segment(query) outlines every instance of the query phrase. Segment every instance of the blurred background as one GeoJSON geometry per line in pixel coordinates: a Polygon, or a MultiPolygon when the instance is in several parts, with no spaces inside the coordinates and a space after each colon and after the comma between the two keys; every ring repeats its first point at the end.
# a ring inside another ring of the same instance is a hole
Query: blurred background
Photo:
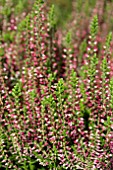
{"type": "Polygon", "coordinates": [[[53,3],[55,6],[55,10],[57,25],[60,27],[64,27],[66,23],[70,18],[71,16],[72,8],[73,0],[47,0],[48,5],[51,6],[53,3]]]}
{"type": "MultiPolygon", "coordinates": [[[[99,0],[101,1],[95,0],[45,0],[46,3],[49,11],[52,4],[54,4],[55,10],[55,18],[57,27],[57,31],[58,29],[63,31],[65,36],[65,34],[70,30],[71,31],[73,35],[72,37],[77,41],[78,39],[82,40],[88,32],[89,31],[89,27],[91,20],[95,14],[97,14],[99,19],[99,28],[102,35],[103,36],[107,34],[108,32],[113,30],[113,4],[113,0],[99,0]]],[[[14,20],[16,17],[16,23],[17,27],[18,25],[32,9],[34,1],[36,0],[0,0],[0,30],[3,30],[7,32],[9,26],[12,24],[11,21],[12,17],[14,20]]]]}
{"type": "MultiPolygon", "coordinates": [[[[101,1],[95,0],[45,0],[46,3],[49,8],[53,3],[55,6],[55,15],[58,27],[64,27],[66,23],[76,17],[82,17],[84,12],[85,19],[86,18],[87,20],[87,17],[91,17],[95,9],[95,14],[96,12],[103,17],[103,19],[107,18],[108,15],[110,24],[110,21],[113,26],[113,19],[111,15],[111,11],[113,6],[113,0],[99,0],[101,1]],[[103,12],[104,10],[104,14],[103,12]]],[[[0,20],[2,20],[4,14],[5,17],[10,17],[13,12],[15,16],[17,15],[19,16],[23,11],[27,13],[32,9],[33,3],[36,1],[34,0],[0,0],[0,20]]]]}

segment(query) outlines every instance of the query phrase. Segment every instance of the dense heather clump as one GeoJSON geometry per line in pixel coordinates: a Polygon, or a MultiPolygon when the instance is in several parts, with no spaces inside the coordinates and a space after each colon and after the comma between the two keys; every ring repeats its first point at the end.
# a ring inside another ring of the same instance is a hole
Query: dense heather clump
{"type": "Polygon", "coordinates": [[[110,4],[113,5],[113,2],[101,2],[93,1],[94,3],[89,4],[90,10],[94,9],[93,16],[90,17],[90,11],[85,12],[88,2],[84,3],[82,12],[80,6],[81,0],[73,2],[73,8],[77,6],[76,21],[79,25],[72,21],[72,29],[64,36],[65,32],[56,29],[55,8],[53,4],[48,11],[47,4],[41,0],[36,0],[31,10],[31,4],[30,0],[24,12],[24,6],[27,0],[21,1],[16,5],[14,0],[0,3],[1,7],[0,20],[2,21],[0,38],[0,169],[31,170],[83,170],[113,170],[113,77],[112,38],[112,32],[105,33],[104,28],[109,27],[108,32],[113,25],[103,21],[111,14],[110,4]],[[78,18],[80,13],[86,17],[87,25],[82,27],[82,18],[78,18]],[[102,16],[106,8],[108,13],[104,15],[104,20],[102,16]],[[8,4],[11,8],[8,12],[8,4]],[[76,31],[74,37],[74,28],[76,31]]]}

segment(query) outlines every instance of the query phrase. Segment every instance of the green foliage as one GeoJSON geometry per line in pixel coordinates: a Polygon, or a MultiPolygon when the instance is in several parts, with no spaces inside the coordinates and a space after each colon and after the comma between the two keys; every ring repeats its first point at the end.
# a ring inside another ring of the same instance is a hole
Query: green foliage
{"type": "Polygon", "coordinates": [[[77,0],[77,8],[78,12],[81,12],[83,4],[83,0],[77,0]]]}
{"type": "Polygon", "coordinates": [[[44,0],[35,0],[33,7],[33,11],[36,12],[37,11],[38,12],[40,7],[43,2],[44,4],[44,0]]]}
{"type": "Polygon", "coordinates": [[[56,103],[53,96],[52,95],[51,93],[50,95],[46,100],[47,104],[49,105],[51,110],[55,113],[56,107],[56,103]]]}
{"type": "Polygon", "coordinates": [[[12,93],[11,93],[14,98],[16,106],[17,105],[18,106],[19,105],[20,97],[22,94],[21,90],[22,92],[22,88],[21,84],[22,86],[21,82],[17,82],[13,89],[12,88],[12,93]]]}
{"type": "Polygon", "coordinates": [[[72,11],[72,1],[68,0],[61,0],[63,1],[59,0],[49,0],[47,1],[50,6],[53,4],[54,4],[55,10],[55,19],[56,25],[60,26],[58,27],[63,27],[69,19],[72,11]]]}
{"type": "Polygon", "coordinates": [[[66,39],[65,39],[67,46],[70,46],[72,38],[70,37],[72,36],[70,31],[69,31],[66,36],[66,39]]]}
{"type": "Polygon", "coordinates": [[[84,101],[83,99],[80,100],[80,104],[81,116],[82,116],[84,120],[85,130],[88,130],[89,128],[89,121],[90,113],[91,113],[90,109],[85,106],[84,101]]]}
{"type": "Polygon", "coordinates": [[[33,103],[36,97],[36,92],[34,88],[29,94],[30,94],[30,96],[32,103],[33,103]]]}
{"type": "Polygon", "coordinates": [[[58,81],[56,89],[56,95],[58,100],[59,98],[59,101],[61,101],[62,93],[63,95],[66,88],[64,84],[64,80],[62,78],[58,81]]]}
{"type": "Polygon", "coordinates": [[[50,27],[54,28],[56,24],[55,13],[55,7],[56,6],[52,5],[49,12],[49,17],[50,27]]]}
{"type": "Polygon", "coordinates": [[[19,32],[24,31],[26,27],[26,23],[27,17],[21,21],[18,25],[18,30],[19,32]]]}
{"type": "Polygon", "coordinates": [[[6,2],[6,0],[1,0],[0,3],[0,5],[4,6],[6,2]]]}
{"type": "Polygon", "coordinates": [[[77,74],[74,70],[74,68],[71,72],[71,73],[70,77],[71,75],[70,79],[70,83],[73,89],[73,93],[75,91],[76,93],[76,89],[78,82],[77,74]]]}
{"type": "Polygon", "coordinates": [[[60,78],[57,84],[55,93],[57,98],[57,102],[58,100],[57,105],[59,109],[58,110],[62,112],[63,112],[63,106],[66,96],[67,98],[67,93],[65,93],[66,87],[64,83],[64,81],[62,77],[61,80],[60,78]]]}
{"type": "Polygon", "coordinates": [[[11,8],[7,7],[9,6],[4,6],[3,11],[2,9],[2,13],[5,17],[6,15],[6,18],[10,17],[11,13],[11,8]]]}
{"type": "Polygon", "coordinates": [[[0,57],[4,55],[4,49],[2,48],[0,48],[0,57]]]}
{"type": "Polygon", "coordinates": [[[86,50],[87,46],[87,42],[85,38],[81,43],[80,47],[79,47],[81,55],[83,55],[86,50]]]}
{"type": "Polygon", "coordinates": [[[109,128],[110,131],[111,120],[110,116],[107,116],[107,119],[104,123],[105,127],[106,125],[108,129],[109,128]]]}
{"type": "Polygon", "coordinates": [[[112,32],[110,32],[107,36],[105,45],[106,49],[105,50],[106,56],[107,58],[110,52],[110,46],[112,39],[112,32]]]}
{"type": "Polygon", "coordinates": [[[50,83],[52,83],[56,76],[55,72],[54,74],[50,73],[49,76],[48,80],[49,80],[50,83]]]}
{"type": "Polygon", "coordinates": [[[45,96],[41,102],[41,111],[43,115],[45,112],[46,107],[48,103],[47,99],[46,98],[45,96]]]}
{"type": "Polygon", "coordinates": [[[105,42],[106,47],[105,52],[105,56],[102,61],[101,67],[102,71],[102,77],[101,75],[102,79],[102,95],[103,101],[105,104],[106,96],[106,83],[110,83],[105,81],[107,80],[105,79],[109,79],[109,72],[110,70],[108,66],[109,66],[108,63],[108,61],[107,61],[109,57],[108,54],[109,56],[110,49],[110,45],[112,38],[112,33],[110,32],[107,37],[106,40],[106,44],[105,42]]]}
{"type": "Polygon", "coordinates": [[[111,48],[110,47],[110,44],[112,40],[112,32],[110,32],[107,37],[106,40],[106,44],[105,44],[107,49],[111,48]]]}
{"type": "Polygon", "coordinates": [[[92,89],[94,87],[94,83],[96,72],[96,66],[98,63],[98,59],[96,54],[96,52],[92,58],[91,56],[90,63],[90,67],[88,71],[88,74],[90,78],[90,83],[92,89]]]}
{"type": "Polygon", "coordinates": [[[15,11],[17,14],[22,12],[24,7],[23,2],[23,0],[19,0],[15,8],[15,11]]]}
{"type": "Polygon", "coordinates": [[[92,38],[94,39],[98,31],[98,19],[97,15],[95,15],[92,20],[91,24],[90,25],[90,33],[92,38]]]}
{"type": "Polygon", "coordinates": [[[11,31],[13,32],[7,32],[2,34],[3,40],[6,42],[13,42],[14,40],[15,32],[11,31]]]}
{"type": "Polygon", "coordinates": [[[102,78],[104,85],[106,82],[107,74],[109,71],[108,65],[106,57],[104,57],[104,59],[102,61],[102,66],[101,64],[102,72],[102,78]]]}
{"type": "Polygon", "coordinates": [[[21,83],[20,82],[16,84],[12,90],[12,94],[14,98],[17,98],[21,96],[21,83]]]}
{"type": "Polygon", "coordinates": [[[80,85],[80,90],[82,95],[83,101],[86,102],[87,98],[86,94],[85,85],[82,81],[80,85]]]}
{"type": "Polygon", "coordinates": [[[110,105],[113,110],[113,76],[110,80],[109,86],[110,92],[110,105]]]}
{"type": "Polygon", "coordinates": [[[102,97],[103,103],[105,103],[106,97],[106,81],[109,71],[108,65],[106,57],[104,57],[104,60],[103,58],[101,66],[102,72],[102,76],[101,74],[102,80],[102,97]]]}
{"type": "Polygon", "coordinates": [[[79,50],[80,52],[78,60],[80,62],[78,64],[80,65],[82,61],[84,53],[86,52],[87,44],[87,42],[85,38],[81,43],[79,47],[79,50]]]}
{"type": "Polygon", "coordinates": [[[76,96],[78,83],[79,79],[78,79],[76,71],[73,69],[71,71],[69,82],[70,87],[71,91],[72,94],[68,95],[67,98],[68,96],[68,100],[71,104],[72,106],[72,110],[74,114],[75,112],[74,118],[73,116],[73,120],[76,116],[75,117],[76,113],[75,106],[77,104],[75,104],[77,97],[76,96]]]}

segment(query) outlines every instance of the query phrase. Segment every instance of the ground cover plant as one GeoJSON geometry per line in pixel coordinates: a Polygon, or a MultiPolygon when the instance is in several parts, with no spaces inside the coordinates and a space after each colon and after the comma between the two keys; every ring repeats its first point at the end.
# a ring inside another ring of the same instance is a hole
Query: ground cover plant
{"type": "Polygon", "coordinates": [[[55,15],[55,5],[48,8],[47,3],[41,0],[36,0],[33,5],[30,0],[25,10],[26,0],[22,1],[9,1],[1,0],[1,8],[0,19],[2,24],[0,24],[0,114],[0,170],[6,170],[10,169],[19,170],[83,170],[113,170],[113,54],[112,47],[113,45],[111,27],[112,29],[112,23],[105,19],[111,16],[113,2],[111,1],[101,3],[94,1],[90,4],[88,0],[83,3],[84,12],[81,10],[82,0],[77,1],[72,3],[77,7],[76,18],[76,22],[73,18],[75,11],[73,13],[70,23],[72,27],[69,31],[59,29],[57,26],[57,19],[55,15]],[[87,27],[82,26],[82,20],[86,15],[87,27]],[[90,16],[90,10],[94,9],[94,13],[90,16]],[[102,9],[100,14],[97,8],[102,9]],[[79,17],[80,12],[83,17],[79,17]],[[105,33],[103,28],[106,28],[105,33]],[[8,8],[10,4],[10,11],[8,8]]]}

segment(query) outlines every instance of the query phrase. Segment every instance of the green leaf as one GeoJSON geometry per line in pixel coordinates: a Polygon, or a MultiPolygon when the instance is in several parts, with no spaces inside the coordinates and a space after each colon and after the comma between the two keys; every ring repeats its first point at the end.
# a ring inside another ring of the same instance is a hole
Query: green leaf
{"type": "Polygon", "coordinates": [[[55,27],[56,23],[55,14],[55,8],[54,4],[53,4],[50,9],[49,14],[49,20],[51,27],[55,27]]]}
{"type": "Polygon", "coordinates": [[[92,37],[92,38],[96,38],[95,37],[98,31],[98,18],[96,14],[93,18],[93,19],[90,25],[90,33],[92,37]]]}
{"type": "Polygon", "coordinates": [[[105,44],[107,49],[111,48],[110,47],[110,44],[112,40],[112,32],[110,32],[107,37],[106,40],[106,44],[105,44]]]}
{"type": "Polygon", "coordinates": [[[72,38],[71,32],[69,31],[66,36],[66,41],[67,45],[70,45],[72,38]]]}

